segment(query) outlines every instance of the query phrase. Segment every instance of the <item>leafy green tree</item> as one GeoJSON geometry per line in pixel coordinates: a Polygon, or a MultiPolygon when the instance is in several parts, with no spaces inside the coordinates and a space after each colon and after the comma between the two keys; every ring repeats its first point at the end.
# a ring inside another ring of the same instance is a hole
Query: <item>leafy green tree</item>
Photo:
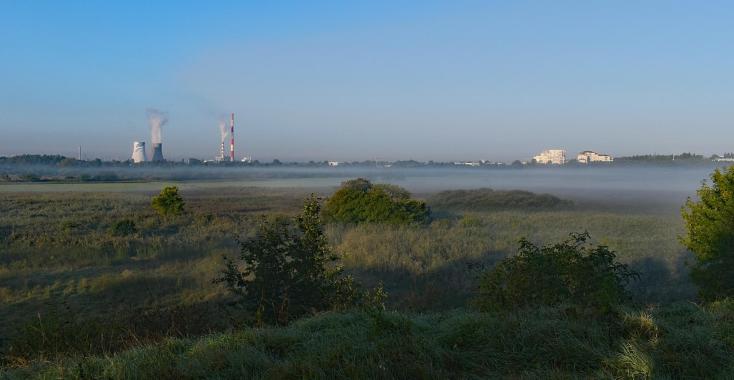
{"type": "Polygon", "coordinates": [[[430,220],[430,210],[424,202],[412,199],[408,191],[400,187],[387,184],[373,184],[364,178],[359,178],[342,183],[341,187],[326,201],[324,212],[325,217],[329,220],[345,223],[359,223],[366,222],[399,224],[422,223],[430,220]]]}
{"type": "Polygon", "coordinates": [[[682,210],[682,215],[686,225],[687,233],[681,240],[684,245],[695,254],[696,262],[692,269],[692,277],[698,286],[700,295],[704,300],[712,300],[727,297],[734,295],[734,165],[726,169],[716,169],[711,175],[711,185],[705,182],[697,192],[699,200],[695,201],[689,198],[682,210]]]}
{"type": "Polygon", "coordinates": [[[179,215],[183,212],[185,203],[183,199],[178,192],[178,188],[174,186],[170,186],[163,188],[159,195],[153,197],[152,204],[153,209],[160,215],[167,218],[168,217],[179,215]]]}
{"type": "Polygon", "coordinates": [[[505,259],[492,269],[481,274],[479,292],[476,303],[481,311],[501,311],[533,306],[567,304],[595,312],[604,313],[608,312],[615,306],[630,298],[626,286],[632,280],[637,278],[638,274],[616,261],[616,255],[605,246],[593,246],[586,243],[589,238],[588,233],[577,234],[573,233],[568,240],[556,244],[539,247],[525,239],[521,239],[517,255],[505,259]]]}
{"type": "Polygon", "coordinates": [[[225,268],[215,282],[224,283],[229,290],[240,296],[245,307],[253,312],[258,324],[272,323],[283,325],[296,318],[310,313],[337,308],[343,308],[358,304],[362,297],[357,283],[349,276],[345,276],[338,262],[340,257],[330,250],[320,217],[321,208],[317,199],[312,196],[305,201],[302,213],[293,220],[281,218],[262,221],[255,236],[240,243],[241,253],[238,260],[225,259],[225,268]]]}

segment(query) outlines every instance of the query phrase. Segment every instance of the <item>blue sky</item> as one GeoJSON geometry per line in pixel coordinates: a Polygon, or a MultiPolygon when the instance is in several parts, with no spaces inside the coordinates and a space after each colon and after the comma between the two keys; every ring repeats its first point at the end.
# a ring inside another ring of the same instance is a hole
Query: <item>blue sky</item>
{"type": "Polygon", "coordinates": [[[169,158],[212,157],[219,148],[218,120],[231,111],[237,114],[238,155],[246,153],[263,160],[356,159],[526,159],[544,148],[592,149],[617,155],[693,151],[708,154],[734,150],[734,6],[731,2],[657,1],[458,1],[452,1],[284,2],[0,1],[0,154],[51,153],[73,155],[81,144],[89,157],[129,158],[133,140],[151,140],[145,113],[150,107],[168,111],[170,120],[163,130],[164,152],[169,158]]]}

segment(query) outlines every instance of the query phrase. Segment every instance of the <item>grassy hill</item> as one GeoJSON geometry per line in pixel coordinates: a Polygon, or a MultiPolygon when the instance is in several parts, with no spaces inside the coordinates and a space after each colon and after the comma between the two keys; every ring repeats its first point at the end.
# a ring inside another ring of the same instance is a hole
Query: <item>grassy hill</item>
{"type": "Polygon", "coordinates": [[[620,378],[732,378],[734,370],[734,301],[702,307],[685,303],[644,310],[626,310],[612,317],[594,318],[580,317],[569,308],[545,308],[512,313],[492,314],[458,311],[421,315],[394,312],[372,313],[329,313],[302,320],[283,328],[250,328],[206,336],[198,339],[173,339],[107,356],[76,357],[44,363],[38,362],[24,368],[6,370],[0,377],[10,379],[41,378],[105,378],[112,379],[135,378],[182,379],[205,378],[229,379],[252,378],[290,379],[295,378],[348,378],[365,379],[388,378],[620,378]]]}

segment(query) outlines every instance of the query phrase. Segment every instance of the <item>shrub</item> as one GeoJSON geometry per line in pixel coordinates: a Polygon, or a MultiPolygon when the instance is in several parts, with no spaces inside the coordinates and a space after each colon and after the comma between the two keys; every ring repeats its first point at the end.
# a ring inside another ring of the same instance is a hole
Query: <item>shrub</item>
{"type": "Polygon", "coordinates": [[[538,194],[526,191],[517,190],[503,191],[486,188],[480,189],[468,190],[453,190],[440,192],[432,196],[428,201],[433,208],[441,209],[463,211],[484,211],[507,210],[517,209],[520,210],[548,210],[570,208],[573,204],[573,202],[561,199],[555,196],[548,194],[538,194]]]}
{"type": "Polygon", "coordinates": [[[178,193],[178,188],[174,186],[168,186],[163,189],[160,194],[152,198],[152,208],[160,215],[164,217],[176,216],[183,212],[185,203],[182,197],[178,193]]]}
{"type": "Polygon", "coordinates": [[[699,287],[700,296],[707,301],[734,295],[734,165],[726,169],[722,170],[716,169],[711,176],[711,185],[704,183],[697,193],[699,200],[695,202],[689,198],[682,210],[682,214],[687,230],[687,235],[681,238],[682,243],[693,252],[696,258],[696,262],[692,269],[692,278],[699,287]]]}
{"type": "Polygon", "coordinates": [[[215,282],[224,283],[229,290],[241,296],[244,306],[253,312],[258,324],[271,323],[285,325],[291,320],[312,312],[342,307],[357,303],[359,297],[358,286],[352,278],[343,275],[341,267],[337,265],[339,257],[333,253],[326,239],[320,217],[320,206],[316,198],[312,196],[305,202],[302,213],[292,221],[282,218],[262,222],[254,237],[240,243],[241,253],[240,257],[241,263],[229,259],[225,261],[226,268],[215,282]]]}
{"type": "Polygon", "coordinates": [[[430,220],[430,211],[424,202],[411,199],[408,191],[400,187],[386,184],[374,184],[363,178],[343,182],[341,186],[327,201],[324,210],[324,215],[328,220],[345,223],[361,223],[365,222],[397,224],[424,223],[430,220]]]}
{"type": "Polygon", "coordinates": [[[127,236],[133,234],[137,232],[137,228],[133,220],[126,219],[115,222],[111,227],[110,230],[113,236],[127,236]]]}
{"type": "Polygon", "coordinates": [[[616,262],[616,255],[605,246],[595,246],[587,245],[588,233],[577,234],[573,233],[569,239],[557,244],[539,247],[525,239],[521,239],[517,255],[504,259],[497,266],[481,275],[480,282],[479,295],[476,301],[480,311],[499,311],[507,309],[515,309],[529,306],[569,304],[603,314],[630,297],[625,286],[639,275],[629,269],[627,265],[616,262]]]}

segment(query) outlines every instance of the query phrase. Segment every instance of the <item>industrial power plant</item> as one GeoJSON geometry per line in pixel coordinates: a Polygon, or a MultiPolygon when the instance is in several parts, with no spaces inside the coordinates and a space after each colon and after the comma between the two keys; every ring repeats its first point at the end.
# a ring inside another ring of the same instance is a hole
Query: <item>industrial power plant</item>
{"type": "Polygon", "coordinates": [[[225,144],[227,133],[226,125],[224,121],[220,121],[219,127],[220,131],[221,142],[219,154],[216,158],[216,161],[221,162],[235,162],[235,155],[234,122],[234,113],[230,113],[230,128],[229,132],[230,138],[230,145],[229,154],[228,158],[225,154],[225,144]]]}
{"type": "MultiPolygon", "coordinates": [[[[151,139],[152,151],[150,155],[150,162],[165,162],[162,147],[162,127],[167,123],[168,119],[167,113],[156,109],[148,109],[147,112],[148,123],[151,131],[151,139]]],[[[230,114],[229,130],[227,130],[225,121],[221,120],[219,124],[220,140],[219,152],[214,161],[221,162],[235,162],[234,113],[230,114]],[[229,146],[229,154],[226,154],[225,145],[228,134],[230,139],[229,146]]],[[[143,141],[135,141],[133,144],[132,160],[134,164],[148,162],[148,155],[146,152],[146,143],[143,141]]],[[[245,157],[242,161],[250,161],[251,157],[245,157]]]]}
{"type": "MultiPolygon", "coordinates": [[[[152,154],[152,162],[161,162],[165,161],[162,149],[162,128],[168,121],[167,113],[153,108],[147,110],[147,115],[148,121],[151,131],[151,141],[153,149],[152,154]]],[[[145,142],[141,141],[134,141],[133,146],[132,161],[135,163],[140,163],[148,161],[145,149],[145,142]]]]}

